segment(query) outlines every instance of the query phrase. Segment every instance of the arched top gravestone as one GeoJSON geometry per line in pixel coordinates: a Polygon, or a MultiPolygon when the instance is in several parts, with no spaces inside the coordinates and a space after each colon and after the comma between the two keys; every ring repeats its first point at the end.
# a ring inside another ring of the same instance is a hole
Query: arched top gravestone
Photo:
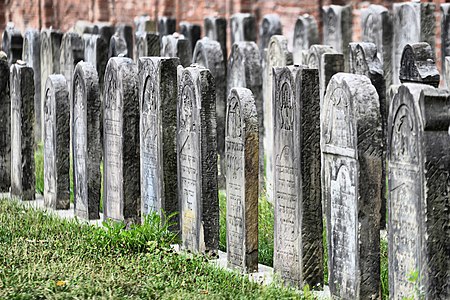
{"type": "Polygon", "coordinates": [[[377,46],[373,43],[362,42],[362,43],[349,43],[350,53],[350,73],[362,75],[369,77],[369,75],[380,74],[382,77],[383,73],[382,65],[377,55],[377,46]]]}
{"type": "Polygon", "coordinates": [[[237,42],[250,41],[256,41],[256,20],[254,15],[247,13],[236,13],[231,16],[230,25],[231,43],[233,44],[237,42]]]}
{"type": "Polygon", "coordinates": [[[293,39],[293,59],[295,64],[307,64],[303,60],[303,58],[306,54],[312,45],[320,43],[319,39],[318,26],[316,21],[314,17],[307,14],[303,14],[305,15],[299,16],[295,24],[293,39]]]}
{"type": "Polygon", "coordinates": [[[328,53],[334,54],[338,54],[338,53],[332,46],[324,45],[313,45],[309,48],[309,52],[306,64],[307,64],[309,68],[315,68],[320,70],[321,62],[321,58],[323,54],[328,53]]]}
{"type": "Polygon", "coordinates": [[[271,37],[274,35],[282,35],[282,27],[281,23],[280,18],[277,14],[269,14],[264,16],[261,22],[260,28],[259,31],[259,45],[260,53],[262,54],[265,48],[267,48],[270,42],[271,37]]]}
{"type": "Polygon", "coordinates": [[[428,84],[437,88],[439,86],[440,76],[435,64],[434,53],[430,45],[423,42],[421,43],[417,43],[407,44],[404,48],[401,59],[400,65],[399,78],[402,83],[407,82],[412,82],[428,84]]]}
{"type": "Polygon", "coordinates": [[[189,41],[182,35],[176,33],[172,35],[163,36],[161,42],[161,56],[166,57],[177,57],[180,59],[180,63],[183,67],[187,67],[191,64],[192,60],[192,52],[189,41]]]}
{"type": "Polygon", "coordinates": [[[204,22],[204,32],[205,30],[204,36],[216,41],[220,43],[223,54],[224,61],[228,58],[227,54],[227,21],[225,18],[217,17],[209,16],[211,17],[205,17],[204,22]]]}

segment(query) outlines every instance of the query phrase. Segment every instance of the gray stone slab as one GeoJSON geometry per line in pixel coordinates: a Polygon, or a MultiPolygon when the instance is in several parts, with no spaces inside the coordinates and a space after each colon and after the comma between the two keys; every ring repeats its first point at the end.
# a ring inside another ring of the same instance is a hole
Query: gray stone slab
{"type": "Polygon", "coordinates": [[[160,56],[160,38],[159,34],[152,32],[142,32],[144,33],[140,33],[136,34],[136,50],[135,59],[137,60],[141,57],[160,56]]]}
{"type": "MultiPolygon", "coordinates": [[[[10,89],[10,72],[8,62],[6,59],[0,58],[0,192],[9,192],[11,180],[11,129],[11,112],[10,89]]],[[[0,56],[4,52],[0,52],[0,56]]]]}
{"type": "Polygon", "coordinates": [[[282,27],[280,17],[276,14],[268,14],[263,16],[259,30],[259,35],[258,44],[260,51],[261,57],[264,49],[268,48],[272,35],[282,35],[282,27]]]}
{"type": "Polygon", "coordinates": [[[166,57],[177,57],[180,59],[180,63],[183,67],[187,67],[191,65],[192,61],[192,53],[189,41],[182,35],[176,33],[172,35],[163,36],[161,42],[161,56],[166,57]]]}
{"type": "Polygon", "coordinates": [[[439,86],[440,76],[436,66],[434,53],[430,45],[424,42],[419,43],[413,43],[405,45],[401,58],[399,74],[399,78],[402,83],[409,82],[428,84],[437,88],[439,86]]]}
{"type": "Polygon", "coordinates": [[[254,15],[247,13],[237,13],[232,15],[230,20],[230,24],[231,44],[233,44],[237,42],[250,41],[256,42],[256,20],[254,15]]]}
{"type": "Polygon", "coordinates": [[[216,41],[220,43],[224,58],[226,61],[228,57],[227,52],[227,20],[224,18],[211,16],[204,19],[204,36],[216,41]]]}
{"type": "Polygon", "coordinates": [[[2,37],[2,50],[6,53],[7,57],[8,64],[11,66],[13,64],[18,60],[22,59],[23,42],[23,38],[21,32],[13,27],[9,27],[7,26],[3,32],[2,37]]]}
{"type": "Polygon", "coordinates": [[[186,37],[186,39],[188,39],[191,46],[191,52],[193,52],[195,48],[197,41],[200,40],[201,36],[201,26],[197,24],[193,24],[188,22],[180,22],[179,27],[180,25],[180,33],[186,37]]]}
{"type": "Polygon", "coordinates": [[[160,36],[162,37],[168,35],[170,35],[176,32],[176,20],[175,18],[163,16],[158,18],[158,31],[160,36]]]}
{"type": "Polygon", "coordinates": [[[136,31],[136,33],[155,32],[157,31],[157,25],[155,21],[151,19],[148,15],[143,15],[134,18],[134,22],[136,31]]]}
{"type": "Polygon", "coordinates": [[[126,49],[126,53],[127,51],[126,57],[132,58],[133,59],[134,50],[133,33],[133,29],[131,25],[125,24],[118,24],[120,25],[116,25],[115,30],[116,28],[116,33],[125,41],[126,49]]]}
{"type": "Polygon", "coordinates": [[[316,21],[314,17],[308,14],[304,14],[298,17],[295,25],[293,37],[293,64],[307,64],[307,61],[302,60],[304,56],[302,52],[309,49],[312,45],[320,44],[319,37],[318,26],[316,21]]]}
{"type": "Polygon", "coordinates": [[[131,58],[130,54],[128,51],[127,43],[124,37],[120,36],[117,32],[111,37],[109,44],[108,56],[108,60],[113,57],[126,57],[131,58]]]}
{"type": "Polygon", "coordinates": [[[108,58],[108,43],[101,35],[97,34],[83,34],[84,46],[84,60],[95,66],[96,70],[98,74],[100,90],[103,92],[104,80],[104,76],[108,58]]]}

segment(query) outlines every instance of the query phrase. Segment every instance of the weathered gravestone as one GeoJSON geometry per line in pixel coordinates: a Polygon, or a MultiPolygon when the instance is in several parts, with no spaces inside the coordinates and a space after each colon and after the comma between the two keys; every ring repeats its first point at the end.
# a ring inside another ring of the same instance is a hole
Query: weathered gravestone
{"type": "Polygon", "coordinates": [[[268,48],[271,38],[274,35],[282,35],[282,27],[280,19],[278,15],[276,14],[269,14],[264,16],[259,29],[259,47],[261,56],[262,56],[264,49],[268,48]]]}
{"type": "Polygon", "coordinates": [[[304,66],[291,66],[287,67],[274,67],[273,72],[273,109],[274,147],[273,151],[274,171],[273,187],[274,191],[274,271],[280,275],[284,282],[300,288],[307,284],[311,287],[320,288],[323,284],[323,255],[322,234],[323,234],[320,172],[321,160],[320,147],[320,111],[319,78],[318,69],[308,69],[304,66]]]}
{"type": "Polygon", "coordinates": [[[445,66],[445,83],[447,87],[447,90],[450,86],[450,57],[445,57],[445,62],[444,60],[445,66]]]}
{"type": "Polygon", "coordinates": [[[40,35],[38,30],[30,29],[25,32],[23,46],[22,59],[29,66],[33,69],[34,77],[34,112],[34,138],[36,143],[42,141],[42,129],[41,100],[41,81],[40,58],[40,35]]]}
{"type": "Polygon", "coordinates": [[[136,35],[136,52],[135,59],[137,60],[141,57],[160,56],[160,38],[159,34],[150,32],[143,32],[145,33],[140,33],[136,35]]]}
{"type": "Polygon", "coordinates": [[[303,61],[303,57],[305,57],[305,52],[307,53],[309,49],[312,45],[320,43],[319,38],[318,26],[316,21],[314,17],[307,14],[303,14],[305,15],[299,16],[295,24],[293,39],[293,64],[306,64],[308,61],[303,61]]]}
{"type": "Polygon", "coordinates": [[[223,58],[226,60],[228,58],[227,53],[227,21],[225,18],[215,17],[211,16],[204,19],[204,26],[205,36],[220,43],[223,54],[223,58]]]}
{"type": "Polygon", "coordinates": [[[385,85],[388,88],[392,83],[392,61],[393,29],[393,22],[391,13],[384,7],[380,5],[369,5],[368,8],[362,9],[361,16],[361,25],[362,31],[361,40],[364,42],[370,42],[375,44],[377,49],[377,56],[381,63],[383,70],[385,85]]]}
{"type": "Polygon", "coordinates": [[[268,200],[273,202],[273,174],[274,170],[273,155],[274,144],[273,103],[272,99],[273,95],[272,93],[273,75],[273,67],[281,67],[289,65],[292,65],[292,54],[288,49],[288,43],[287,38],[281,35],[275,35],[271,37],[266,53],[266,56],[264,60],[263,77],[263,95],[264,127],[264,154],[266,158],[266,187],[268,200]]]}
{"type": "Polygon", "coordinates": [[[118,57],[109,59],[106,69],[103,105],[103,137],[104,169],[103,187],[104,215],[105,219],[121,220],[127,222],[140,222],[140,173],[139,162],[140,158],[139,139],[139,111],[137,67],[131,58],[118,57]]]}
{"type": "MultiPolygon", "coordinates": [[[[176,145],[177,123],[176,119],[177,111],[177,88],[175,84],[177,80],[177,67],[180,63],[178,58],[145,57],[139,59],[139,83],[140,119],[140,134],[141,202],[141,214],[142,218],[152,212],[164,213],[168,215],[179,211],[177,183],[177,162],[176,145]]],[[[179,231],[178,214],[171,220],[176,222],[175,230],[179,231]]]]}
{"type": "Polygon", "coordinates": [[[331,5],[329,6],[324,6],[322,10],[323,18],[323,44],[332,46],[336,51],[344,54],[344,62],[345,70],[348,70],[348,60],[349,54],[348,45],[352,40],[352,9],[351,5],[342,6],[336,5],[331,5]]]}
{"type": "Polygon", "coordinates": [[[24,62],[19,60],[18,63],[11,65],[11,80],[10,84],[11,88],[11,180],[11,196],[17,197],[26,200],[35,200],[35,178],[34,141],[34,92],[33,69],[24,62]]]}
{"type": "Polygon", "coordinates": [[[159,17],[158,22],[158,31],[160,36],[163,37],[167,35],[170,35],[176,32],[176,19],[174,18],[163,16],[164,17],[159,17]]]}
{"type": "Polygon", "coordinates": [[[109,44],[108,56],[108,60],[113,57],[126,57],[131,58],[130,54],[128,51],[127,43],[124,37],[123,37],[116,32],[111,38],[109,44]]]}
{"type": "Polygon", "coordinates": [[[72,141],[74,196],[75,215],[84,219],[99,219],[99,213],[101,186],[101,175],[100,171],[101,155],[100,131],[101,117],[101,106],[97,72],[92,64],[84,62],[79,62],[75,67],[72,90],[73,96],[72,108],[73,107],[72,129],[73,137],[72,141]]]}
{"type": "Polygon", "coordinates": [[[394,30],[393,34],[392,67],[392,84],[399,84],[399,74],[401,58],[405,44],[419,42],[426,42],[431,45],[432,49],[435,49],[435,25],[436,21],[434,13],[436,4],[432,3],[406,2],[404,3],[393,3],[393,26],[394,30]]]}
{"type": "Polygon", "coordinates": [[[400,66],[399,78],[401,82],[414,82],[428,84],[437,88],[439,86],[440,76],[435,64],[434,53],[430,45],[424,42],[417,43],[413,43],[405,45],[401,59],[400,66]]]}
{"type": "Polygon", "coordinates": [[[255,102],[251,90],[244,88],[232,88],[227,101],[226,133],[225,137],[226,151],[226,184],[227,214],[226,218],[227,230],[227,259],[229,267],[239,269],[245,273],[258,271],[258,226],[259,164],[259,145],[258,122],[255,102]]]}
{"type": "Polygon", "coordinates": [[[450,3],[440,3],[441,17],[441,60],[442,66],[441,68],[443,76],[444,86],[448,88],[450,87],[447,84],[448,80],[447,77],[448,73],[447,68],[445,61],[447,56],[450,56],[450,3]]]}
{"type": "Polygon", "coordinates": [[[125,41],[126,49],[126,53],[127,52],[126,56],[133,59],[133,30],[132,26],[125,24],[121,24],[116,26],[116,33],[125,41]]]}
{"type": "Polygon", "coordinates": [[[192,24],[188,22],[180,22],[180,33],[185,36],[188,40],[191,46],[191,52],[193,52],[197,42],[201,37],[201,26],[197,24],[192,24]]]}
{"type": "Polygon", "coordinates": [[[84,60],[89,63],[93,65],[96,69],[98,75],[99,83],[100,90],[103,91],[104,83],[103,85],[105,71],[108,58],[108,43],[98,34],[83,34],[84,46],[84,60]]]}
{"type": "Polygon", "coordinates": [[[11,118],[10,86],[10,72],[8,62],[4,56],[4,52],[0,51],[0,192],[9,192],[11,179],[11,162],[10,158],[11,146],[11,124],[10,126],[11,118]]]}
{"type": "Polygon", "coordinates": [[[171,35],[163,36],[161,42],[161,56],[166,57],[178,57],[180,60],[180,64],[184,67],[188,67],[192,62],[192,53],[189,41],[185,39],[183,35],[176,34],[171,35]]]}
{"type": "Polygon", "coordinates": [[[69,107],[69,99],[66,80],[63,75],[57,75],[53,74],[48,76],[44,93],[44,152],[44,202],[45,206],[55,209],[69,209],[70,205],[70,193],[69,170],[70,161],[69,154],[70,151],[69,138],[69,120],[70,116],[69,107]]]}
{"type": "Polygon", "coordinates": [[[157,29],[156,22],[153,20],[147,15],[142,15],[134,18],[134,22],[137,34],[148,32],[156,32],[157,29]]]}
{"type": "Polygon", "coordinates": [[[2,37],[2,49],[6,54],[8,63],[10,66],[22,58],[23,43],[23,39],[22,35],[20,31],[12,27],[7,27],[4,31],[2,37]]]}
{"type": "Polygon", "coordinates": [[[328,85],[321,114],[322,185],[323,198],[326,203],[328,253],[329,285],[332,297],[343,299],[381,299],[379,250],[380,244],[380,223],[382,156],[382,144],[381,119],[377,92],[367,77],[360,75],[338,73],[332,77],[328,85]]]}
{"type": "Polygon", "coordinates": [[[106,43],[107,45],[107,50],[109,47],[109,43],[112,37],[116,31],[115,30],[115,26],[108,22],[98,22],[94,24],[94,29],[93,34],[97,34],[101,36],[106,43]]]}
{"type": "Polygon", "coordinates": [[[219,236],[219,209],[217,185],[217,160],[215,104],[216,100],[214,79],[209,70],[196,66],[185,68],[178,66],[177,133],[177,148],[178,188],[180,207],[181,240],[183,248],[195,252],[200,252],[215,256],[218,250],[219,236]]]}
{"type": "Polygon", "coordinates": [[[233,44],[237,42],[250,41],[256,41],[256,20],[254,15],[247,13],[237,13],[232,15],[230,20],[231,42],[233,44]]]}
{"type": "Polygon", "coordinates": [[[219,186],[222,189],[225,185],[225,157],[224,153],[225,149],[225,125],[226,103],[226,74],[225,63],[222,51],[219,43],[208,38],[204,38],[199,40],[193,54],[193,62],[202,66],[210,70],[211,73],[215,80],[216,100],[216,113],[217,151],[220,158],[220,163],[219,186]]]}

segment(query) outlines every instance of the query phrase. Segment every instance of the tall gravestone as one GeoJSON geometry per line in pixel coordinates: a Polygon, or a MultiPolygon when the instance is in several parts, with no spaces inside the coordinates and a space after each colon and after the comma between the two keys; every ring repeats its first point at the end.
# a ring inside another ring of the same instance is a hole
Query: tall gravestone
{"type": "Polygon", "coordinates": [[[176,19],[171,17],[163,16],[164,17],[159,17],[158,22],[158,31],[160,36],[163,37],[163,36],[170,35],[176,32],[176,19]]]}
{"type": "Polygon", "coordinates": [[[382,65],[385,83],[385,87],[389,87],[391,85],[393,80],[392,75],[392,58],[393,36],[393,30],[394,32],[392,15],[387,8],[380,5],[370,5],[361,11],[361,26],[362,30],[361,39],[364,42],[370,42],[375,44],[377,49],[377,56],[382,65]]]}
{"type": "Polygon", "coordinates": [[[419,42],[427,42],[435,50],[435,26],[436,21],[434,13],[435,9],[435,3],[403,2],[405,3],[393,3],[393,26],[394,30],[393,35],[392,66],[392,84],[399,84],[399,74],[401,58],[405,44],[419,42]]]}
{"type": "Polygon", "coordinates": [[[228,266],[235,268],[244,272],[244,273],[258,271],[258,227],[259,163],[259,147],[258,120],[255,102],[251,90],[244,88],[232,88],[227,101],[226,133],[225,137],[226,151],[226,184],[227,214],[226,218],[227,230],[227,256],[228,266]]]}
{"type": "Polygon", "coordinates": [[[69,107],[69,95],[66,81],[63,75],[58,75],[54,74],[48,76],[44,92],[44,144],[44,202],[45,206],[55,209],[69,209],[70,205],[70,193],[69,170],[70,160],[69,155],[70,149],[69,138],[69,120],[70,116],[69,107]]]}
{"type": "Polygon", "coordinates": [[[125,24],[120,24],[116,26],[116,32],[125,42],[127,55],[126,56],[133,59],[134,50],[133,49],[133,44],[134,46],[133,39],[133,30],[132,26],[125,24]]]}
{"type": "Polygon", "coordinates": [[[256,20],[254,15],[247,13],[236,13],[231,16],[230,23],[231,43],[233,44],[237,42],[250,41],[256,41],[256,20]]]}
{"type": "Polygon", "coordinates": [[[26,62],[33,70],[34,76],[34,86],[35,90],[34,95],[34,125],[35,143],[42,141],[42,129],[41,100],[41,81],[40,58],[40,35],[39,30],[29,29],[25,32],[23,45],[22,60],[26,62]]]}
{"type": "Polygon", "coordinates": [[[94,27],[93,34],[97,34],[100,35],[107,45],[107,50],[109,47],[109,43],[112,37],[116,31],[115,26],[108,22],[98,22],[94,24],[94,27]]]}
{"type": "Polygon", "coordinates": [[[201,37],[201,26],[197,24],[193,24],[188,22],[180,22],[180,33],[186,37],[190,43],[191,47],[191,52],[193,52],[197,42],[201,37]]]}
{"type": "Polygon", "coordinates": [[[308,51],[311,46],[316,44],[320,44],[319,37],[318,26],[316,21],[314,17],[305,13],[304,15],[298,17],[295,25],[293,39],[293,60],[294,64],[305,64],[308,62],[303,61],[304,53],[308,51]]]}
{"type": "Polygon", "coordinates": [[[447,81],[448,81],[447,76],[448,71],[445,62],[447,56],[450,56],[450,3],[440,3],[441,17],[441,64],[442,62],[441,68],[443,76],[444,85],[448,88],[447,81]]]}
{"type": "Polygon", "coordinates": [[[269,201],[273,201],[273,176],[274,168],[273,155],[272,155],[274,147],[274,134],[273,113],[274,113],[272,100],[273,96],[272,90],[273,78],[273,67],[281,67],[293,64],[292,54],[288,49],[288,43],[287,38],[281,35],[272,36],[268,45],[263,72],[263,100],[264,122],[264,154],[266,157],[266,190],[269,201]]]}
{"type": "Polygon", "coordinates": [[[21,32],[13,27],[7,27],[4,31],[2,37],[2,50],[6,53],[7,57],[8,64],[11,65],[22,58],[23,42],[23,38],[21,32]]]}
{"type": "Polygon", "coordinates": [[[205,36],[220,43],[223,54],[225,61],[228,57],[227,52],[227,21],[225,18],[215,17],[211,16],[204,19],[204,26],[205,36]]]}
{"type": "Polygon", "coordinates": [[[84,46],[84,60],[91,64],[95,67],[98,74],[99,84],[100,90],[103,91],[104,81],[104,76],[107,62],[108,58],[108,43],[98,34],[83,34],[84,46]]]}
{"type": "Polygon", "coordinates": [[[140,172],[139,163],[140,159],[139,138],[139,115],[138,80],[137,67],[131,58],[117,57],[109,60],[106,68],[103,107],[103,150],[104,160],[103,187],[104,219],[121,220],[127,222],[140,222],[140,172]]]}
{"type": "Polygon", "coordinates": [[[151,32],[146,32],[136,35],[137,42],[136,40],[136,52],[135,59],[137,60],[141,57],[160,56],[160,38],[159,34],[151,32]]]}
{"type": "Polygon", "coordinates": [[[215,256],[218,250],[219,238],[219,209],[217,185],[217,160],[215,104],[216,100],[214,79],[209,70],[202,67],[194,66],[186,68],[179,66],[178,71],[177,131],[177,146],[178,188],[180,208],[181,241],[183,248],[195,252],[200,252],[215,256]]]}
{"type": "Polygon", "coordinates": [[[34,92],[33,69],[24,62],[11,65],[11,80],[10,84],[11,88],[11,180],[11,196],[17,197],[24,200],[35,200],[35,178],[34,141],[34,92]]]}
{"type": "Polygon", "coordinates": [[[72,104],[73,116],[71,125],[73,134],[72,143],[74,189],[74,195],[75,215],[84,219],[100,219],[99,212],[101,188],[101,181],[100,164],[102,159],[100,137],[101,111],[100,92],[98,83],[99,79],[94,65],[84,62],[79,62],[76,66],[74,72],[72,90],[73,100],[72,104]]]}
{"type": "Polygon", "coordinates": [[[320,109],[319,76],[317,69],[309,69],[304,66],[291,66],[287,67],[274,67],[273,72],[273,109],[274,147],[273,151],[274,171],[273,186],[274,206],[274,271],[280,275],[284,282],[300,288],[307,284],[311,287],[321,287],[323,283],[323,256],[322,233],[323,235],[320,170],[321,165],[320,142],[320,109]]]}
{"type": "Polygon", "coordinates": [[[324,201],[326,201],[329,282],[331,296],[342,299],[381,299],[379,250],[380,244],[380,208],[381,204],[382,140],[381,123],[378,94],[366,76],[343,73],[338,73],[332,77],[328,85],[321,114],[322,187],[324,201]]]}
{"type": "Polygon", "coordinates": [[[269,46],[270,40],[273,35],[282,35],[282,27],[281,23],[280,18],[277,14],[268,14],[263,17],[260,28],[259,29],[259,47],[261,55],[262,56],[264,49],[265,49],[269,46]]]}
{"type": "MultiPolygon", "coordinates": [[[[180,63],[178,58],[144,57],[139,59],[139,85],[140,117],[140,134],[141,202],[141,216],[143,217],[151,212],[170,214],[179,212],[178,193],[177,188],[177,162],[176,145],[177,125],[176,121],[177,109],[177,88],[174,84],[177,80],[177,67],[180,63]]],[[[179,229],[178,219],[180,215],[176,215],[174,220],[176,224],[175,229],[179,229]]]]}
{"type": "Polygon", "coordinates": [[[184,67],[188,67],[192,62],[192,52],[189,41],[182,35],[176,34],[171,35],[163,36],[161,42],[161,56],[166,57],[178,57],[180,60],[180,64],[184,67]]]}
{"type": "Polygon", "coordinates": [[[11,112],[10,89],[10,72],[8,62],[5,57],[1,58],[3,52],[0,51],[0,192],[9,192],[11,180],[11,162],[10,158],[11,148],[11,112]]]}

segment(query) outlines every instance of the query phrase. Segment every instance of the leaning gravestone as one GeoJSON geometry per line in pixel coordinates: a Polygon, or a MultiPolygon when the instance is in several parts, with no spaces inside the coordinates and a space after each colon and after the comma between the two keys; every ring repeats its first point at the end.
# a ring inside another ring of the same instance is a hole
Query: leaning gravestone
{"type": "Polygon", "coordinates": [[[197,42],[201,37],[201,29],[200,25],[196,24],[192,24],[188,22],[180,22],[180,33],[185,36],[188,40],[191,46],[191,52],[193,52],[197,42]]]}
{"type": "Polygon", "coordinates": [[[137,61],[140,57],[160,56],[160,38],[159,34],[150,32],[145,32],[136,35],[136,53],[135,57],[137,61]]]}
{"type": "Polygon", "coordinates": [[[228,266],[243,271],[244,273],[258,271],[258,207],[259,165],[258,158],[259,144],[258,121],[255,102],[251,90],[244,88],[232,88],[227,102],[226,133],[225,137],[226,151],[226,184],[227,214],[226,218],[227,228],[227,256],[228,266]]]}
{"type": "Polygon", "coordinates": [[[53,74],[48,76],[45,89],[43,94],[45,98],[44,105],[44,203],[45,206],[55,209],[69,209],[70,205],[70,193],[69,170],[70,161],[69,154],[70,150],[69,139],[69,120],[70,116],[69,107],[69,99],[66,80],[63,75],[57,75],[53,74]]]}
{"type": "Polygon", "coordinates": [[[17,197],[24,200],[35,200],[35,183],[34,136],[34,92],[33,69],[24,62],[20,60],[11,66],[11,157],[11,196],[17,197]]]}
{"type": "Polygon", "coordinates": [[[123,57],[114,57],[109,60],[106,68],[103,104],[103,133],[104,173],[103,184],[104,218],[108,219],[125,221],[125,223],[140,221],[140,176],[139,159],[140,155],[139,144],[139,109],[137,68],[132,59],[123,57]]]}
{"type": "Polygon", "coordinates": [[[256,41],[256,20],[254,15],[247,13],[237,13],[232,15],[230,20],[231,26],[231,43],[233,44],[237,42],[250,41],[256,41]]]}
{"type": "Polygon", "coordinates": [[[323,235],[320,171],[321,162],[320,147],[320,108],[319,77],[317,69],[309,69],[304,66],[291,66],[287,67],[274,67],[273,72],[273,109],[274,147],[273,151],[274,171],[273,187],[274,199],[274,271],[280,275],[284,282],[300,288],[307,284],[312,287],[321,287],[323,283],[323,256],[322,233],[323,235]]]}
{"type": "Polygon", "coordinates": [[[367,77],[360,75],[338,73],[331,78],[324,100],[321,118],[322,182],[323,199],[326,203],[328,253],[329,261],[329,286],[332,297],[343,299],[381,299],[380,274],[380,258],[378,253],[380,245],[380,215],[381,197],[382,149],[381,119],[377,92],[367,77]]]}
{"type": "Polygon", "coordinates": [[[176,34],[171,35],[163,36],[161,42],[161,56],[166,57],[178,57],[180,60],[180,64],[184,67],[188,67],[192,62],[192,53],[189,41],[185,39],[183,35],[176,34]]]}
{"type": "Polygon", "coordinates": [[[313,16],[307,14],[303,14],[305,15],[299,16],[295,24],[293,39],[293,60],[294,64],[306,64],[307,62],[302,60],[306,53],[312,45],[319,44],[319,35],[317,22],[313,16]]]}
{"type": "Polygon", "coordinates": [[[100,135],[101,109],[100,95],[97,72],[92,64],[84,62],[79,62],[75,68],[73,78],[73,85],[71,88],[73,92],[73,120],[71,124],[73,136],[72,142],[74,193],[75,216],[85,219],[99,219],[99,213],[101,186],[101,175],[100,171],[101,153],[100,135]]]}
{"type": "Polygon", "coordinates": [[[22,60],[29,66],[33,69],[34,77],[34,86],[35,90],[34,95],[34,126],[35,142],[37,143],[42,140],[42,129],[41,100],[41,81],[40,58],[40,35],[38,30],[30,29],[25,32],[24,39],[22,56],[22,60]]]}
{"type": "Polygon", "coordinates": [[[187,68],[178,67],[177,133],[178,194],[180,206],[181,242],[183,248],[195,252],[205,253],[213,256],[217,255],[219,240],[219,209],[217,185],[217,160],[215,104],[216,100],[214,79],[209,70],[195,65],[187,68]]]}
{"type": "Polygon", "coordinates": [[[6,53],[8,62],[10,66],[22,58],[23,42],[23,38],[21,32],[15,28],[7,27],[3,33],[2,38],[2,50],[6,53]]]}
{"type": "MultiPolygon", "coordinates": [[[[176,143],[177,125],[176,121],[177,107],[177,89],[174,84],[177,80],[177,67],[179,63],[179,58],[144,57],[139,59],[139,69],[140,133],[141,205],[141,214],[142,218],[152,212],[164,213],[168,215],[179,212],[178,193],[177,188],[177,164],[176,143]]],[[[171,221],[176,222],[175,230],[179,231],[178,214],[171,221]]]]}
{"type": "Polygon", "coordinates": [[[227,53],[227,21],[225,18],[215,17],[211,17],[204,18],[204,26],[205,36],[220,43],[223,54],[225,60],[228,58],[227,53]]]}
{"type": "Polygon", "coordinates": [[[265,48],[266,49],[269,46],[270,40],[273,35],[282,35],[282,27],[280,19],[278,15],[276,14],[268,14],[263,17],[259,31],[259,46],[261,57],[265,48]]]}
{"type": "Polygon", "coordinates": [[[108,58],[108,44],[100,35],[96,34],[83,34],[84,46],[84,60],[91,64],[95,67],[98,74],[99,84],[100,90],[103,91],[104,81],[104,76],[107,62],[108,58]]]}
{"type": "Polygon", "coordinates": [[[163,16],[164,17],[159,17],[158,22],[158,31],[160,36],[163,37],[167,35],[170,35],[176,32],[176,19],[174,18],[163,16]]]}
{"type": "Polygon", "coordinates": [[[0,192],[9,192],[11,179],[11,162],[10,158],[11,152],[11,124],[10,126],[11,118],[10,86],[10,72],[8,62],[4,52],[0,51],[0,192]]]}

